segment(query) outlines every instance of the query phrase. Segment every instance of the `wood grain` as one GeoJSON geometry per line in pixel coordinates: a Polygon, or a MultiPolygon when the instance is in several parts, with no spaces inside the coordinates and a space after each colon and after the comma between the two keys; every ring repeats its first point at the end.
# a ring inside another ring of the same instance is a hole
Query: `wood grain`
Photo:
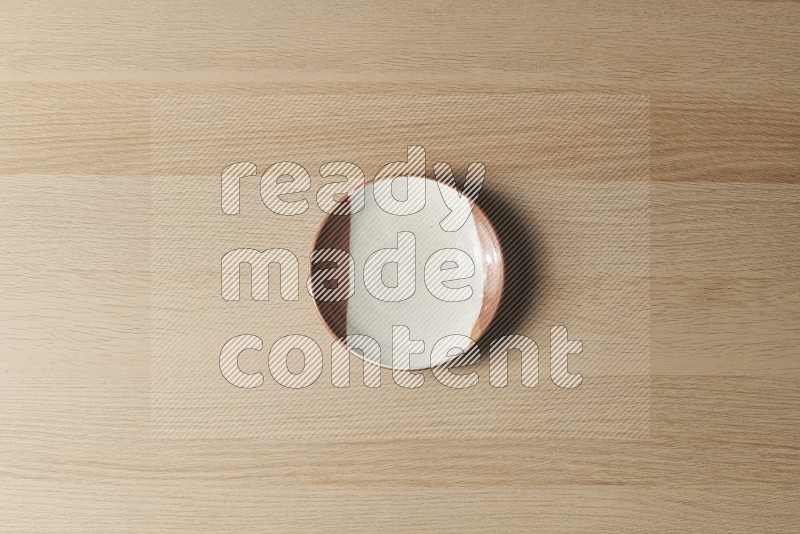
{"type": "Polygon", "coordinates": [[[3,376],[0,389],[0,517],[2,531],[374,531],[377,527],[400,531],[797,531],[800,526],[800,455],[798,449],[800,354],[800,119],[800,3],[709,0],[700,2],[408,3],[199,2],[190,4],[75,3],[72,7],[43,2],[0,6],[0,217],[2,232],[0,330],[3,376]],[[651,335],[650,438],[641,440],[518,438],[387,440],[376,436],[355,440],[161,440],[150,436],[151,103],[155,97],[200,95],[465,95],[477,93],[636,94],[650,100],[651,250],[651,335]]]}

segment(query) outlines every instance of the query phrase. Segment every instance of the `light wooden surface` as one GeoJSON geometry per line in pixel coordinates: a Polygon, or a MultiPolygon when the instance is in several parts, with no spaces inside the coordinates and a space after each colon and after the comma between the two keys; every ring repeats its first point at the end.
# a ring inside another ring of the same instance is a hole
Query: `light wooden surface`
{"type": "Polygon", "coordinates": [[[0,7],[0,218],[2,231],[0,331],[3,376],[0,392],[0,531],[198,530],[203,531],[429,531],[433,530],[586,531],[797,531],[800,526],[800,390],[800,53],[800,3],[717,0],[700,2],[416,3],[296,3],[204,2],[158,6],[130,3],[10,4],[0,7]],[[155,97],[197,95],[464,95],[473,94],[607,93],[644,95],[650,98],[651,225],[650,229],[651,369],[649,438],[632,440],[540,438],[297,440],[228,439],[188,440],[155,439],[150,433],[151,105],[155,97]]]}

